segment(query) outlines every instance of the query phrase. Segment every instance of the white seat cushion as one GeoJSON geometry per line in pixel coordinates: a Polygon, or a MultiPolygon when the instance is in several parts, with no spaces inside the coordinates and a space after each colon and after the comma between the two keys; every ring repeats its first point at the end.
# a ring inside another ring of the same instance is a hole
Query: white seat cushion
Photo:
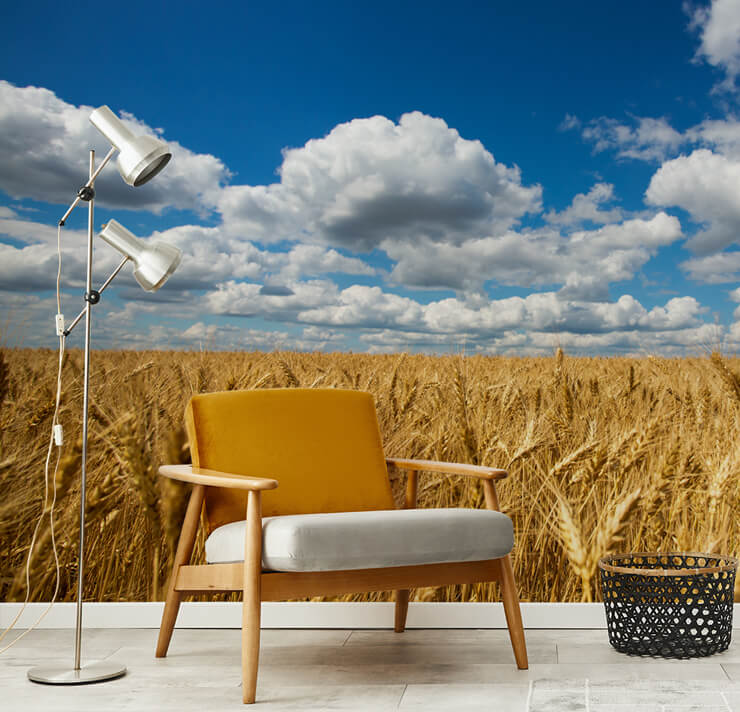
{"type": "MultiPolygon", "coordinates": [[[[513,524],[507,516],[499,512],[484,510],[451,508],[329,513],[267,517],[263,519],[263,569],[275,571],[324,571],[390,567],[437,563],[486,560],[505,556],[513,548],[513,524]]],[[[207,563],[241,562],[244,558],[245,521],[238,521],[219,527],[212,532],[205,545],[207,563]]]]}

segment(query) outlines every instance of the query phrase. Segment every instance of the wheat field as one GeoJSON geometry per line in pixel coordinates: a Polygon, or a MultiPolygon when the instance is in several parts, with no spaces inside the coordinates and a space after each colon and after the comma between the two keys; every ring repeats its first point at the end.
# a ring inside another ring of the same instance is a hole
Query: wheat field
{"type": "MultiPolygon", "coordinates": [[[[155,475],[160,464],[190,461],[181,415],[190,394],[217,390],[286,387],[330,387],[360,389],[374,394],[387,455],[472,463],[508,468],[510,475],[498,486],[502,509],[513,518],[516,535],[514,563],[522,601],[598,601],[597,559],[612,551],[678,550],[738,554],[740,510],[740,359],[712,356],[680,359],[572,358],[559,351],[551,358],[301,353],[95,352],[92,357],[90,448],[86,520],[86,600],[139,601],[162,599],[186,501],[187,488],[155,475]]],[[[26,593],[24,566],[32,531],[43,505],[43,472],[55,395],[57,355],[51,350],[7,349],[0,353],[0,586],[3,600],[23,600],[26,593]]],[[[56,523],[61,573],[59,600],[75,599],[79,486],[82,352],[69,351],[64,362],[64,392],[61,418],[66,433],[57,475],[56,523]]],[[[483,506],[483,494],[475,480],[428,474],[420,476],[419,506],[483,506]]],[[[40,527],[31,567],[30,600],[49,600],[54,589],[55,573],[48,516],[40,527]]],[[[416,590],[415,600],[496,600],[498,593],[493,583],[416,590]]],[[[399,502],[405,485],[403,473],[389,473],[399,502]]],[[[345,597],[341,600],[388,600],[390,593],[345,597]]],[[[194,554],[202,556],[202,538],[194,554]]]]}

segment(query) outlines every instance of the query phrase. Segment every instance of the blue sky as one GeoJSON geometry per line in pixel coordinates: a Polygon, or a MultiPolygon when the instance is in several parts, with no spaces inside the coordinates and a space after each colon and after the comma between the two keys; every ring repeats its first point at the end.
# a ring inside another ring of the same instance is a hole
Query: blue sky
{"type": "MultiPolygon", "coordinates": [[[[143,238],[165,239],[184,250],[183,266],[162,291],[148,296],[124,273],[96,309],[96,346],[458,352],[548,354],[556,345],[584,354],[698,354],[720,342],[731,353],[740,347],[740,202],[740,122],[736,119],[740,65],[740,0],[706,3],[490,3],[327,3],[223,3],[204,13],[202,4],[131,4],[127,15],[102,5],[93,12],[52,4],[2,9],[5,41],[0,48],[0,301],[7,315],[2,339],[9,344],[53,345],[56,222],[84,179],[88,146],[104,154],[106,143],[85,120],[92,107],[107,104],[140,132],[157,132],[173,147],[174,159],[166,171],[141,189],[129,189],[110,165],[97,185],[96,224],[112,216],[143,238]]],[[[72,316],[80,306],[86,214],[79,209],[64,230],[64,312],[72,316]]],[[[96,272],[101,282],[117,257],[100,241],[96,247],[96,272]]]]}

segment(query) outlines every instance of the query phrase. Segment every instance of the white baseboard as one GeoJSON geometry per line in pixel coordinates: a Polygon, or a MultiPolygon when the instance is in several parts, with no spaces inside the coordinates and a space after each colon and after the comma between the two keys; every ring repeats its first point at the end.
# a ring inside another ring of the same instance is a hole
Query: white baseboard
{"type": "MultiPolygon", "coordinates": [[[[393,624],[393,603],[293,602],[264,602],[262,606],[262,628],[326,628],[375,629],[390,628],[393,624]]],[[[409,604],[407,628],[506,628],[502,603],[413,603],[409,604]]],[[[599,603],[521,603],[524,628],[606,628],[603,605],[599,603]]],[[[88,602],[83,606],[83,625],[87,628],[159,628],[163,609],[163,602],[119,603],[88,602]]],[[[176,626],[184,628],[241,628],[241,604],[237,602],[184,602],[180,610],[176,626]]],[[[57,603],[40,623],[39,628],[72,628],[75,624],[76,607],[74,603],[57,603]]],[[[33,603],[28,605],[16,625],[20,628],[30,627],[49,604],[33,603]]],[[[0,603],[0,630],[5,629],[21,609],[21,603],[0,603]]],[[[734,604],[734,624],[740,626],[740,604],[734,604]]]]}

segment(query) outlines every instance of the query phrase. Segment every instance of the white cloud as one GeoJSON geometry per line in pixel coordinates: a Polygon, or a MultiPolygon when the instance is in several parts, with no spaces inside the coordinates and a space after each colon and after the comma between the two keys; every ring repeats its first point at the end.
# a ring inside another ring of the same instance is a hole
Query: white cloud
{"type": "Polygon", "coordinates": [[[740,251],[734,250],[714,254],[696,258],[692,258],[681,263],[680,267],[688,273],[689,278],[709,284],[714,284],[740,281],[740,251]]]}
{"type": "Polygon", "coordinates": [[[596,153],[608,150],[614,150],[619,158],[649,161],[660,161],[674,153],[687,138],[670,126],[665,118],[633,117],[633,126],[612,118],[598,117],[588,122],[583,128],[581,134],[583,139],[592,144],[596,153]]]}
{"type": "Polygon", "coordinates": [[[558,130],[562,131],[566,131],[580,128],[582,124],[581,120],[575,115],[568,113],[567,112],[564,118],[558,127],[558,130]]]}
{"type": "Polygon", "coordinates": [[[735,81],[740,71],[740,2],[736,0],[713,0],[710,6],[697,8],[693,13],[691,27],[699,30],[701,43],[696,56],[705,60],[711,65],[724,71],[726,77],[720,88],[727,90],[735,89],[735,81]]]}
{"type": "MultiPolygon", "coordinates": [[[[373,351],[386,348],[391,351],[397,351],[409,349],[428,348],[438,350],[446,348],[451,349],[464,344],[466,340],[465,335],[411,331],[406,331],[399,329],[377,329],[365,332],[360,337],[360,341],[373,347],[373,351]]],[[[522,335],[525,341],[527,336],[522,335]]]]}
{"type": "Polygon", "coordinates": [[[319,351],[332,347],[336,348],[341,344],[344,334],[307,327],[297,334],[276,330],[271,331],[243,328],[232,325],[207,324],[201,321],[193,324],[182,332],[176,332],[171,335],[179,340],[179,346],[203,348],[211,350],[240,350],[244,351],[257,350],[267,351],[280,350],[319,351]]]}
{"type": "MultiPolygon", "coordinates": [[[[286,328],[260,329],[244,327],[237,324],[209,323],[207,311],[194,304],[177,305],[175,309],[166,302],[126,302],[118,305],[112,300],[104,298],[93,312],[93,344],[95,348],[126,349],[172,349],[257,350],[292,349],[307,351],[331,349],[340,350],[344,347],[345,334],[340,331],[312,326],[286,326],[286,328]]],[[[6,317],[3,329],[3,343],[12,346],[38,346],[55,347],[57,342],[53,330],[53,314],[57,311],[54,299],[0,291],[0,298],[6,317]]],[[[81,347],[83,335],[82,324],[68,339],[68,347],[81,347]]]]}
{"type": "Polygon", "coordinates": [[[461,242],[469,238],[510,227],[526,213],[539,210],[542,188],[522,186],[519,169],[498,163],[479,141],[465,140],[442,120],[416,112],[403,115],[397,124],[382,116],[355,120],[336,126],[326,137],[309,141],[304,147],[284,151],[279,183],[266,186],[231,186],[224,189],[218,203],[226,224],[250,238],[265,242],[298,239],[347,247],[358,252],[391,243],[414,243],[422,237],[437,242],[461,242]]]}
{"type": "Polygon", "coordinates": [[[653,162],[661,162],[676,155],[682,147],[693,144],[716,149],[720,154],[740,158],[740,122],[733,115],[720,119],[706,119],[681,133],[671,126],[665,118],[630,117],[630,123],[607,117],[598,117],[588,122],[581,132],[582,138],[589,143],[593,143],[595,152],[614,151],[618,157],[653,162]]]}
{"type": "Polygon", "coordinates": [[[501,285],[526,286],[564,284],[569,297],[606,299],[609,282],[629,280],[656,253],[659,247],[670,244],[682,236],[680,224],[676,218],[661,212],[649,219],[634,219],[592,230],[580,230],[563,237],[557,230],[546,228],[519,233],[507,232],[501,236],[469,240],[459,245],[434,243],[425,240],[413,245],[384,245],[386,252],[396,263],[390,275],[396,283],[418,287],[451,288],[460,291],[479,291],[489,279],[501,285]]]}
{"type": "Polygon", "coordinates": [[[328,280],[311,280],[289,284],[290,294],[276,295],[263,292],[259,284],[251,284],[232,280],[222,284],[204,296],[201,306],[204,310],[214,314],[245,316],[259,316],[270,319],[290,321],[296,321],[296,315],[302,311],[335,303],[339,291],[337,285],[328,280]]]}
{"type": "MultiPolygon", "coordinates": [[[[133,347],[334,348],[348,344],[346,333],[375,350],[403,347],[448,349],[463,342],[473,350],[552,349],[554,337],[568,339],[579,348],[638,348],[641,342],[672,348],[694,344],[702,332],[702,307],[690,296],[648,309],[630,294],[609,302],[609,284],[631,279],[661,248],[682,237],[680,221],[664,212],[630,219],[613,204],[614,190],[609,183],[598,183],[560,212],[549,211],[544,228],[520,228],[524,215],[541,212],[541,187],[524,185],[518,167],[499,164],[480,142],[463,139],[443,121],[417,112],[403,115],[397,123],[379,116],[338,125],[326,136],[285,152],[278,184],[223,186],[229,172],[217,158],[191,153],[174,142],[175,158],[161,178],[134,192],[111,169],[100,182],[98,195],[112,205],[160,211],[171,205],[187,210],[221,212],[220,226],[182,225],[141,238],[167,240],[184,250],[184,262],[163,290],[152,297],[139,290],[127,268],[116,282],[117,293],[129,301],[107,300],[96,312],[98,345],[133,347]],[[427,303],[379,286],[358,284],[343,288],[327,277],[333,272],[387,280],[395,285],[455,290],[456,296],[427,303]],[[487,284],[533,287],[549,290],[505,299],[489,299],[487,284]],[[374,249],[384,251],[392,263],[389,273],[376,269],[355,254],[374,249]],[[244,328],[241,321],[225,324],[223,317],[253,317],[280,325],[275,331],[244,328]]],[[[87,121],[91,107],[73,107],[43,88],[17,88],[0,81],[0,189],[14,196],[69,203],[69,189],[84,180],[87,144],[103,141],[87,121]],[[28,161],[23,155],[34,146],[37,152],[28,161]]],[[[56,228],[21,217],[21,208],[0,208],[0,232],[14,244],[0,244],[0,289],[17,291],[54,288],[56,228]]],[[[681,137],[662,119],[638,119],[635,128],[607,124],[594,140],[633,157],[663,156],[689,140],[715,146],[728,153],[740,145],[740,130],[726,122],[705,122],[681,137]]],[[[83,231],[64,230],[65,287],[82,285],[85,244],[83,231]]],[[[654,205],[680,205],[688,199],[656,173],[654,205]]],[[[119,260],[116,252],[103,245],[96,252],[96,274],[102,280],[119,260]]],[[[725,215],[702,213],[698,203],[692,215],[715,226],[725,215]]],[[[139,131],[154,132],[132,116],[125,119],[139,131]]],[[[39,315],[42,302],[34,296],[28,312],[39,315]]],[[[0,300],[14,306],[21,303],[5,291],[0,300]]],[[[578,128],[578,118],[568,116],[563,128],[578,128]]],[[[598,130],[593,122],[583,130],[598,130]]]]}
{"type": "MultiPolygon", "coordinates": [[[[0,213],[0,236],[6,236],[27,244],[43,244],[55,248],[57,241],[57,226],[20,218],[10,210],[6,218],[0,213]]],[[[86,244],[87,231],[77,230],[71,230],[65,227],[62,231],[62,244],[66,246],[70,244],[86,244]]]]}
{"type": "Polygon", "coordinates": [[[701,254],[719,250],[737,241],[740,234],[740,161],[735,161],[706,149],[697,149],[688,156],[683,156],[664,163],[652,178],[646,193],[647,203],[660,206],[679,206],[688,211],[696,222],[708,224],[708,228],[699,232],[687,242],[687,246],[701,254]]]}
{"type": "MultiPolygon", "coordinates": [[[[199,303],[127,302],[119,306],[105,299],[95,311],[96,346],[112,348],[176,348],[263,349],[286,348],[308,350],[347,348],[347,333],[355,334],[370,352],[402,349],[447,351],[458,350],[504,353],[550,353],[556,344],[581,352],[623,351],[676,353],[715,342],[724,329],[701,321],[705,309],[692,297],[679,297],[648,310],[629,294],[612,303],[565,301],[552,291],[477,303],[451,298],[425,304],[371,287],[354,286],[339,291],[333,283],[316,281],[291,285],[295,293],[287,298],[260,295],[259,286],[233,282],[210,294],[199,303]],[[261,330],[210,321],[214,315],[252,316],[285,323],[287,328],[261,330]],[[303,323],[300,334],[287,325],[303,323]]],[[[53,300],[11,293],[0,293],[0,299],[14,326],[11,342],[29,345],[52,345],[53,300]],[[48,322],[48,329],[39,330],[38,325],[48,322]]]]}
{"type": "Polygon", "coordinates": [[[376,328],[390,325],[401,328],[420,324],[425,308],[413,299],[385,292],[379,287],[370,287],[359,285],[354,285],[341,291],[334,303],[300,311],[297,317],[300,321],[317,324],[337,326],[361,326],[365,328],[376,328]]]}
{"type": "MultiPolygon", "coordinates": [[[[635,127],[602,117],[589,123],[583,131],[584,138],[594,142],[595,150],[614,150],[619,156],[663,162],[652,177],[645,195],[646,202],[654,206],[683,208],[701,228],[684,245],[701,256],[716,252],[738,242],[740,234],[740,202],[736,199],[740,192],[740,121],[731,116],[725,119],[707,119],[681,133],[670,127],[664,119],[637,119],[635,127]],[[673,156],[679,148],[691,144],[698,146],[688,155],[673,156]]],[[[576,216],[577,201],[581,201],[581,211],[598,210],[598,206],[592,205],[586,196],[579,195],[564,213],[547,215],[566,220],[572,215],[576,216]]],[[[695,279],[708,272],[700,261],[692,260],[682,265],[695,279]]],[[[710,281],[720,281],[716,276],[710,281]]]]}
{"type": "Polygon", "coordinates": [[[688,129],[685,133],[687,141],[713,148],[720,154],[736,159],[740,159],[740,121],[731,116],[724,119],[706,119],[699,124],[688,129]]]}
{"type": "Polygon", "coordinates": [[[662,354],[668,356],[680,356],[689,353],[701,353],[724,335],[726,343],[730,344],[740,341],[740,329],[736,329],[737,324],[725,333],[723,329],[710,324],[703,324],[698,326],[662,331],[647,331],[643,329],[625,329],[596,333],[578,333],[564,330],[550,331],[540,331],[530,328],[505,330],[492,336],[474,337],[463,335],[432,334],[386,329],[363,334],[361,338],[371,352],[396,352],[400,350],[422,350],[540,356],[551,355],[559,345],[572,354],[621,353],[625,355],[644,356],[648,354],[662,354]],[[733,328],[738,332],[733,337],[733,328]]]}
{"type": "MultiPolygon", "coordinates": [[[[0,289],[22,291],[55,290],[58,264],[56,252],[43,245],[34,245],[18,248],[0,243],[0,289]]],[[[65,287],[83,285],[85,276],[85,262],[78,259],[76,255],[63,255],[63,283],[65,287]]]]}
{"type": "Polygon", "coordinates": [[[603,224],[621,221],[624,212],[618,208],[613,208],[609,210],[602,210],[601,206],[614,200],[614,186],[606,183],[597,183],[585,194],[581,193],[576,195],[570,205],[564,210],[560,212],[552,210],[543,216],[547,222],[556,225],[570,226],[586,222],[597,224],[603,224]]]}
{"type": "Polygon", "coordinates": [[[731,326],[728,333],[728,339],[737,344],[740,344],[740,316],[736,315],[737,320],[731,326]]]}
{"type": "Polygon", "coordinates": [[[165,231],[152,233],[151,239],[161,239],[176,245],[183,250],[184,256],[181,266],[172,278],[173,284],[180,288],[211,288],[224,281],[245,279],[265,281],[276,286],[302,278],[335,273],[369,276],[375,274],[375,270],[360,259],[347,257],[332,249],[317,245],[295,244],[287,250],[273,251],[261,248],[253,243],[233,235],[222,226],[212,228],[193,225],[184,225],[165,231]]]}
{"type": "MultiPolygon", "coordinates": [[[[465,140],[443,121],[417,112],[403,115],[397,124],[381,116],[354,120],[336,127],[325,137],[284,152],[280,183],[264,186],[234,186],[218,188],[227,171],[215,158],[187,153],[177,155],[163,176],[179,163],[201,182],[175,192],[187,207],[217,205],[224,220],[218,228],[184,225],[153,235],[173,242],[183,249],[186,257],[168,289],[205,289],[229,280],[261,280],[273,291],[302,278],[317,277],[334,272],[370,276],[376,271],[357,257],[341,254],[335,247],[349,247],[357,251],[380,247],[394,261],[393,280],[411,286],[434,286],[468,292],[479,290],[486,281],[525,285],[563,282],[568,296],[605,298],[607,285],[602,279],[626,279],[653,254],[642,247],[609,255],[599,254],[598,281],[591,270],[581,270],[583,260],[568,251],[568,242],[553,230],[518,234],[510,229],[525,213],[540,210],[541,187],[523,185],[518,168],[500,165],[479,141],[465,140]],[[289,250],[278,253],[262,249],[255,241],[271,243],[298,240],[289,250]]],[[[30,129],[12,132],[30,141],[41,118],[51,117],[51,126],[44,161],[60,160],[97,135],[88,122],[89,107],[72,107],[44,89],[14,87],[5,81],[0,87],[10,101],[0,120],[23,121],[30,129]]],[[[605,223],[621,219],[621,211],[601,207],[613,197],[613,187],[602,183],[575,198],[567,210],[547,215],[553,224],[573,226],[582,221],[605,223]]],[[[32,243],[53,241],[56,230],[10,217],[5,219],[5,234],[32,243]]],[[[128,195],[134,194],[114,175],[112,183],[128,195]]],[[[131,118],[136,129],[151,132],[151,128],[131,118]]],[[[166,201],[145,204],[157,211],[166,201]]]]}
{"type": "Polygon", "coordinates": [[[11,287],[11,291],[0,290],[0,305],[2,305],[3,320],[0,332],[3,346],[12,347],[18,347],[55,346],[58,342],[54,335],[54,314],[56,314],[56,302],[54,298],[43,298],[36,294],[17,291],[11,287]]]}
{"type": "MultiPolygon", "coordinates": [[[[69,204],[74,199],[76,191],[88,178],[88,149],[94,148],[99,162],[110,148],[106,140],[88,121],[94,107],[70,105],[47,89],[36,87],[18,87],[0,79],[0,189],[14,198],[29,198],[50,203],[69,204]]],[[[103,205],[158,212],[170,207],[186,210],[211,210],[220,185],[230,175],[220,160],[210,155],[194,153],[164,135],[173,154],[173,160],[157,178],[144,186],[134,189],[124,183],[113,166],[106,167],[96,183],[97,199],[103,205]]],[[[125,114],[122,121],[136,132],[156,135],[155,130],[129,114],[125,114]]]]}
{"type": "Polygon", "coordinates": [[[266,253],[273,255],[274,264],[278,269],[273,281],[293,281],[305,276],[317,276],[332,273],[338,273],[370,276],[376,274],[376,270],[360,259],[347,257],[332,249],[328,249],[322,246],[298,243],[285,253],[266,253]]]}
{"type": "MultiPolygon", "coordinates": [[[[593,144],[595,152],[611,150],[619,157],[662,163],[651,179],[645,195],[646,203],[666,208],[677,206],[687,211],[699,229],[684,245],[699,256],[679,265],[693,279],[713,283],[738,279],[737,253],[724,249],[740,243],[740,209],[737,197],[740,193],[740,120],[730,113],[722,118],[709,118],[682,132],[672,127],[666,118],[636,117],[620,120],[603,116],[584,122],[568,114],[560,128],[579,130],[584,140],[593,144]],[[678,155],[679,150],[691,149],[688,155],[678,155]],[[713,253],[719,253],[718,259],[712,259],[713,253]]],[[[713,0],[709,5],[689,10],[692,17],[691,28],[699,31],[700,43],[696,57],[723,71],[726,79],[719,88],[736,91],[736,78],[740,72],[740,0],[713,0]]],[[[563,219],[569,217],[566,209],[563,219]]]]}
{"type": "Polygon", "coordinates": [[[446,300],[428,305],[425,310],[425,323],[434,330],[443,331],[467,330],[488,333],[514,328],[524,328],[536,331],[569,331],[577,333],[596,333],[624,329],[676,329],[696,325],[700,307],[692,297],[671,300],[663,307],[655,307],[649,312],[630,295],[622,295],[616,303],[597,303],[561,300],[555,292],[532,293],[524,298],[515,297],[501,300],[493,300],[483,308],[470,308],[456,300],[446,300]]]}
{"type": "MultiPolygon", "coordinates": [[[[17,218],[13,211],[9,211],[8,217],[0,217],[0,238],[7,237],[24,244],[18,247],[0,241],[0,290],[34,291],[54,289],[56,285],[57,263],[57,228],[47,224],[17,218]]],[[[87,232],[79,230],[71,230],[64,228],[61,234],[63,267],[62,282],[63,287],[80,287],[84,285],[85,273],[87,232]]],[[[113,269],[119,258],[113,254],[96,254],[96,267],[102,271],[113,269]]]]}
{"type": "Polygon", "coordinates": [[[647,310],[630,295],[623,295],[615,302],[597,303],[563,299],[555,292],[533,293],[527,296],[492,300],[481,298],[467,301],[459,298],[448,298],[424,304],[413,299],[384,291],[380,288],[355,285],[339,291],[332,283],[312,282],[292,285],[295,294],[290,297],[264,297],[251,285],[233,283],[208,296],[208,305],[214,313],[290,319],[318,326],[370,329],[395,329],[412,332],[489,337],[503,331],[522,328],[540,331],[571,331],[577,333],[595,333],[626,329],[651,330],[669,330],[694,327],[700,324],[699,316],[704,310],[692,296],[672,299],[663,306],[647,310]]]}
{"type": "MultiPolygon", "coordinates": [[[[648,354],[662,354],[666,356],[682,356],[688,352],[701,353],[709,346],[717,342],[718,328],[711,324],[702,324],[695,327],[663,331],[627,330],[596,334],[582,334],[566,332],[557,332],[557,344],[568,350],[592,354],[592,353],[622,351],[627,355],[644,356],[648,354]]],[[[552,335],[545,333],[531,333],[529,342],[540,348],[540,353],[552,353],[553,344],[552,335]]]]}
{"type": "MultiPolygon", "coordinates": [[[[336,250],[317,245],[295,244],[287,250],[271,251],[229,234],[221,227],[207,227],[196,225],[183,225],[163,231],[156,231],[150,236],[139,235],[144,240],[161,240],[175,245],[183,251],[184,256],[180,266],[164,288],[170,299],[178,293],[196,289],[211,289],[224,281],[245,279],[279,286],[302,278],[333,273],[372,276],[377,271],[360,259],[342,255],[336,250]]],[[[27,244],[19,247],[0,242],[0,289],[42,290],[54,288],[57,264],[56,248],[57,227],[18,218],[12,213],[7,219],[0,215],[0,237],[5,236],[27,244]]],[[[62,229],[63,286],[81,286],[84,280],[86,257],[86,231],[62,229]]],[[[96,239],[95,276],[101,282],[120,260],[120,254],[96,239]]],[[[142,300],[152,298],[137,287],[129,269],[124,269],[114,284],[131,288],[126,297],[142,300]]]]}

